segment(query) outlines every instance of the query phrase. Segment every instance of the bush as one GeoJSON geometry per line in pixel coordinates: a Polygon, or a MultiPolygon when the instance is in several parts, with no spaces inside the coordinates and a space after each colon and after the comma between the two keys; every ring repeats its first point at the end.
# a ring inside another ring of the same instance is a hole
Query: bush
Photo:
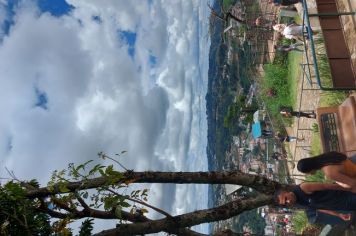
{"type": "Polygon", "coordinates": [[[264,101],[268,111],[269,111],[271,116],[277,119],[274,121],[277,128],[279,129],[283,126],[283,122],[282,118],[279,114],[279,106],[292,106],[292,99],[290,95],[290,82],[287,77],[288,77],[288,70],[286,66],[281,64],[266,64],[265,67],[265,75],[261,83],[261,89],[260,87],[262,101],[264,101]],[[272,90],[275,92],[272,95],[270,92],[268,92],[272,90]]]}
{"type": "Polygon", "coordinates": [[[295,213],[295,214],[292,218],[292,223],[294,226],[295,232],[300,234],[301,233],[302,233],[305,228],[309,225],[307,218],[307,217],[304,211],[299,211],[295,213]]]}
{"type": "Polygon", "coordinates": [[[290,106],[291,99],[289,93],[288,94],[289,88],[289,83],[287,79],[288,71],[286,67],[282,65],[278,64],[269,64],[265,66],[265,76],[262,82],[262,90],[263,94],[267,94],[267,91],[272,88],[276,92],[274,96],[266,97],[265,96],[265,100],[275,113],[279,113],[279,106],[290,106]]]}
{"type": "Polygon", "coordinates": [[[306,175],[305,178],[306,182],[317,182],[324,183],[322,182],[327,182],[329,181],[325,179],[324,173],[320,170],[317,170],[315,174],[311,175],[306,175]]]}
{"type": "Polygon", "coordinates": [[[334,106],[339,105],[347,98],[348,94],[347,92],[341,91],[325,91],[321,93],[320,98],[320,105],[321,107],[326,106],[334,106]]]}

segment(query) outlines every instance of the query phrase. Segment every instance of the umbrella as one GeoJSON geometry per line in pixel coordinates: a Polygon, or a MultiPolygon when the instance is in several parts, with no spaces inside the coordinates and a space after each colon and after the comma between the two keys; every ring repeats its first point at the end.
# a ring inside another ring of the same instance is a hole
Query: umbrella
{"type": "Polygon", "coordinates": [[[259,138],[257,137],[261,137],[262,134],[261,129],[261,123],[259,122],[257,122],[253,124],[252,127],[252,134],[254,139],[259,138]]]}

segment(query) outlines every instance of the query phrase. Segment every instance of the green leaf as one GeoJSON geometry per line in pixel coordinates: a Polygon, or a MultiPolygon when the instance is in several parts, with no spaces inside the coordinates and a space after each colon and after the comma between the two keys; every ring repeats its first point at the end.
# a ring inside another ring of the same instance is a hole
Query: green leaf
{"type": "Polygon", "coordinates": [[[82,164],[77,167],[76,166],[76,171],[80,171],[78,170],[83,169],[84,171],[85,167],[86,166],[94,160],[90,160],[82,164]]]}
{"type": "Polygon", "coordinates": [[[148,194],[148,189],[144,189],[141,195],[142,196],[148,196],[148,195],[147,192],[148,194]]]}
{"type": "Polygon", "coordinates": [[[59,191],[63,193],[66,192],[70,192],[70,190],[68,188],[66,183],[60,182],[58,188],[59,186],[59,191]]]}
{"type": "Polygon", "coordinates": [[[91,236],[92,234],[93,226],[94,222],[92,221],[95,219],[86,219],[86,220],[82,222],[82,224],[80,228],[79,235],[77,236],[91,236]]]}
{"type": "Polygon", "coordinates": [[[105,210],[109,210],[113,208],[116,204],[116,202],[117,202],[115,198],[111,197],[106,197],[104,200],[104,208],[105,210]]]}
{"type": "Polygon", "coordinates": [[[125,202],[121,202],[120,205],[121,207],[125,208],[126,207],[130,207],[131,205],[129,203],[125,202]]]}
{"type": "Polygon", "coordinates": [[[105,171],[105,174],[110,175],[113,171],[113,165],[109,165],[109,167],[108,165],[105,171]]]}
{"type": "Polygon", "coordinates": [[[140,210],[143,214],[148,213],[148,210],[144,208],[141,208],[140,210]]]}
{"type": "Polygon", "coordinates": [[[83,196],[83,198],[87,199],[89,194],[87,193],[89,192],[85,192],[82,196],[83,196]]]}
{"type": "Polygon", "coordinates": [[[103,169],[99,169],[99,173],[103,176],[107,176],[106,175],[103,169]]]}
{"type": "Polygon", "coordinates": [[[105,167],[106,166],[103,166],[99,164],[95,165],[89,172],[89,175],[91,175],[95,173],[101,169],[105,167]]]}
{"type": "Polygon", "coordinates": [[[121,215],[122,211],[122,209],[119,205],[118,207],[116,207],[115,211],[115,215],[118,219],[122,219],[122,213],[121,215]]]}

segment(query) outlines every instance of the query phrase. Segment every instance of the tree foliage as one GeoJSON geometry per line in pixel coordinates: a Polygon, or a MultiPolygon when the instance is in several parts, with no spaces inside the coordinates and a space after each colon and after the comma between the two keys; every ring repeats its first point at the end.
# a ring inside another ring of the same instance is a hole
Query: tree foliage
{"type": "MultiPolygon", "coordinates": [[[[78,220],[84,220],[79,230],[79,236],[91,235],[94,227],[93,219],[107,219],[116,220],[118,227],[100,232],[95,235],[132,235],[161,232],[179,235],[203,235],[189,229],[189,227],[203,223],[211,222],[228,219],[245,211],[264,205],[273,203],[273,194],[276,189],[290,187],[258,176],[246,174],[234,171],[222,172],[135,172],[124,167],[116,160],[102,153],[98,153],[101,159],[109,159],[126,170],[122,172],[116,170],[113,164],[107,166],[90,161],[80,165],[69,164],[67,169],[54,172],[46,187],[40,187],[36,181],[20,181],[14,177],[0,188],[0,215],[1,235],[73,235],[69,224],[78,220]],[[148,189],[135,187],[133,191],[127,188],[135,183],[172,183],[181,184],[185,183],[206,184],[236,184],[251,187],[263,193],[256,196],[235,200],[214,208],[196,211],[174,216],[148,203],[148,189]],[[150,219],[145,216],[149,210],[158,212],[164,216],[159,219],[150,219]]],[[[220,233],[215,235],[236,235],[229,231],[220,233]]]]}
{"type": "MultiPolygon", "coordinates": [[[[0,186],[0,190],[1,208],[0,213],[1,231],[1,235],[48,235],[52,232],[49,221],[49,216],[41,211],[37,211],[38,207],[43,203],[37,200],[32,200],[25,197],[25,190],[20,184],[13,181],[9,181],[4,185],[0,186]]],[[[32,182],[30,182],[29,187],[32,182]]]]}

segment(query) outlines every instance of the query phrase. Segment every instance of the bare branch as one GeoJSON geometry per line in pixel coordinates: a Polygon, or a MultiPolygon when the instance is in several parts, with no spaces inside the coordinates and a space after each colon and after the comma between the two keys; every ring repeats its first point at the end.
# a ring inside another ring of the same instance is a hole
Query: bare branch
{"type": "Polygon", "coordinates": [[[90,211],[90,207],[88,206],[84,200],[79,194],[80,193],[76,192],[75,195],[78,201],[84,209],[84,210],[89,211],[90,211]]]}
{"type": "Polygon", "coordinates": [[[53,198],[52,196],[51,201],[53,201],[54,204],[64,210],[73,214],[77,214],[79,212],[76,208],[72,208],[65,203],[58,199],[54,197],[53,198]]]}
{"type": "Polygon", "coordinates": [[[69,218],[70,216],[70,214],[67,214],[52,210],[46,207],[42,206],[39,208],[37,208],[37,210],[43,213],[45,213],[52,217],[56,218],[61,219],[69,218]]]}
{"type": "MultiPolygon", "coordinates": [[[[116,163],[126,171],[130,171],[118,161],[113,158],[110,158],[112,157],[105,155],[107,154],[101,153],[98,154],[100,155],[104,158],[107,158],[111,160],[116,163]]],[[[117,154],[115,155],[119,156],[121,155],[117,154]]]]}
{"type": "MultiPolygon", "coordinates": [[[[129,200],[133,202],[135,202],[150,208],[168,217],[173,217],[170,214],[164,211],[163,210],[153,206],[145,202],[135,199],[129,197],[125,197],[129,200]]],[[[111,189],[107,188],[106,190],[118,196],[122,196],[123,195],[119,194],[111,189]]]]}

